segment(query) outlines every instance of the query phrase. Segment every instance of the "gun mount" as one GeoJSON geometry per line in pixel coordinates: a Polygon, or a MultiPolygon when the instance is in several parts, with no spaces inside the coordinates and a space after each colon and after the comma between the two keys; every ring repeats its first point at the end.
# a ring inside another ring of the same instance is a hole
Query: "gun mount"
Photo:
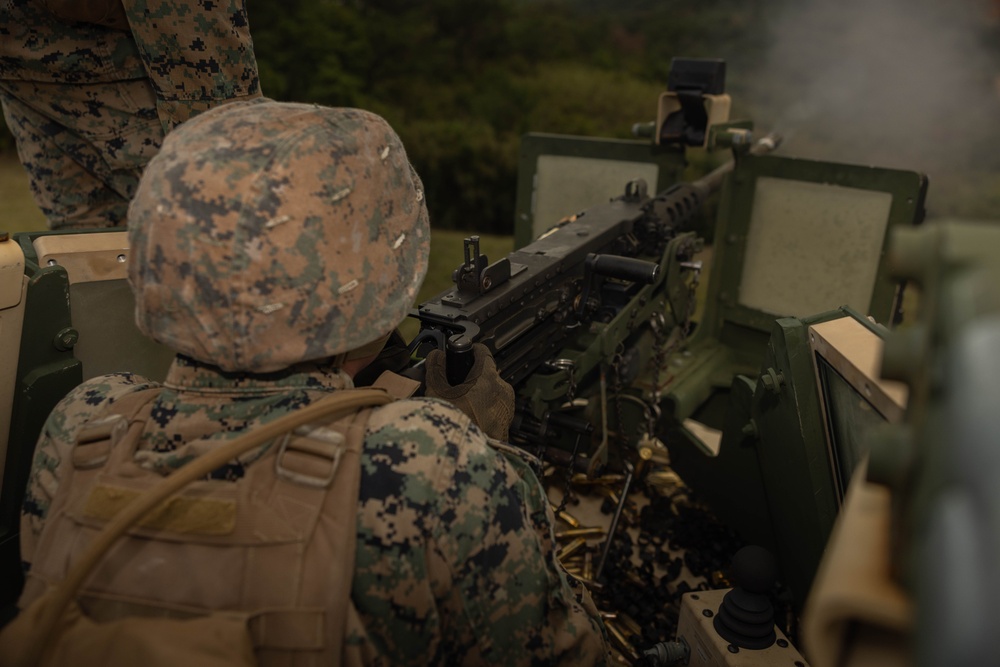
{"type": "Polygon", "coordinates": [[[920,221],[927,182],[919,173],[812,161],[767,155],[780,142],[776,136],[754,141],[743,123],[709,129],[710,145],[730,147],[735,157],[698,182],[672,184],[651,197],[645,180],[632,180],[616,198],[569,216],[493,266],[468,239],[464,264],[455,273],[456,287],[422,304],[415,314],[422,324],[418,342],[448,350],[456,361],[476,341],[491,348],[502,376],[515,387],[517,413],[510,440],[537,454],[594,476],[603,465],[636,464],[639,449],[653,441],[667,445],[672,469],[705,500],[724,523],[736,527],[746,541],[773,549],[798,606],[804,601],[834,518],[850,462],[833,465],[823,441],[820,398],[806,399],[815,374],[809,354],[800,354],[800,328],[774,327],[786,318],[809,318],[845,305],[890,323],[899,305],[896,284],[883,262],[888,231],[920,221]],[[693,223],[703,203],[715,193],[720,197],[711,270],[702,313],[692,318],[701,271],[701,239],[693,223]],[[834,255],[842,264],[822,271],[834,255]]]}

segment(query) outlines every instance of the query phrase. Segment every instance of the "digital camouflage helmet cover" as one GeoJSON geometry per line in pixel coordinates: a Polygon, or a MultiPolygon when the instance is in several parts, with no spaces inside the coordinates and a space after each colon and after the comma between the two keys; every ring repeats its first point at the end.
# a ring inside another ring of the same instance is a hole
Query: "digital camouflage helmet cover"
{"type": "Polygon", "coordinates": [[[383,118],[362,110],[260,100],[227,104],[189,120],[168,135],[159,154],[148,164],[129,210],[130,281],[135,292],[137,326],[150,337],[183,354],[229,371],[272,372],[300,362],[330,357],[362,346],[388,333],[407,315],[427,270],[429,229],[421,182],[410,165],[400,139],[383,118]]]}

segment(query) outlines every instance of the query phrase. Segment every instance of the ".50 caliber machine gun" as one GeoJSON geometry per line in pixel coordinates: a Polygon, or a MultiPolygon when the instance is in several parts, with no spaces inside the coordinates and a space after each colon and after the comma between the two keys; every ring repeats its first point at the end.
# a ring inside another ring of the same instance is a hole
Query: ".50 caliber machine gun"
{"type": "MultiPolygon", "coordinates": [[[[447,351],[449,379],[455,385],[464,378],[471,364],[471,345],[482,342],[492,352],[501,376],[515,387],[519,401],[510,439],[520,444],[545,445],[570,431],[578,435],[592,430],[590,420],[578,418],[580,387],[594,383],[603,365],[630,353],[647,356],[657,345],[635,345],[643,333],[662,342],[674,331],[682,338],[694,305],[694,290],[701,264],[693,260],[703,241],[689,229],[690,223],[734,167],[736,158],[696,181],[677,184],[652,197],[643,179],[628,181],[621,196],[565,219],[530,244],[493,263],[480,253],[478,236],[464,240],[464,261],[453,273],[455,287],[419,305],[415,314],[422,327],[410,348],[420,350],[432,345],[447,351]]],[[[777,146],[779,138],[769,135],[752,146],[746,132],[733,135],[734,150],[762,154],[777,146]]],[[[634,376],[638,370],[633,361],[627,374],[634,376]]],[[[650,397],[649,410],[656,410],[655,397],[650,397]]]]}

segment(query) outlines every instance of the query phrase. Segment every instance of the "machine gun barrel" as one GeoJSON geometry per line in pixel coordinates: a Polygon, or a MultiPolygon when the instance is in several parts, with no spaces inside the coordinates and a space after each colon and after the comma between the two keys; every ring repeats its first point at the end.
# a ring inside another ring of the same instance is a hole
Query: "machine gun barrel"
{"type": "MultiPolygon", "coordinates": [[[[737,160],[733,159],[723,164],[701,178],[691,183],[692,187],[704,188],[709,192],[718,189],[727,174],[735,168],[737,160]]],[[[779,133],[773,132],[752,143],[746,151],[751,155],[758,156],[766,154],[776,149],[781,143],[783,139],[779,133]]]]}

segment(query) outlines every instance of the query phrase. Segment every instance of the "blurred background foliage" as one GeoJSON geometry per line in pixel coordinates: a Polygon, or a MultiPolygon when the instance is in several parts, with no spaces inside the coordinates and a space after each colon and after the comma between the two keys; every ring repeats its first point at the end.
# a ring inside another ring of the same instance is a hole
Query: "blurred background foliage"
{"type": "MultiPolygon", "coordinates": [[[[534,131],[628,138],[633,123],[652,120],[673,56],[714,57],[728,60],[727,88],[734,100],[734,117],[752,117],[762,129],[774,129],[783,117],[797,122],[831,108],[829,90],[849,99],[854,93],[849,82],[864,81],[867,62],[859,61],[859,72],[844,70],[841,44],[817,45],[832,33],[824,27],[838,18],[844,26],[874,25],[879,35],[890,32],[868,18],[869,6],[860,0],[845,0],[845,9],[816,0],[475,0],[426,0],[420,4],[402,0],[248,0],[251,24],[264,94],[276,99],[368,108],[384,116],[397,130],[424,181],[434,228],[469,230],[503,235],[512,233],[519,139],[525,132],[534,131]],[[819,79],[815,72],[842,72],[844,81],[819,79]],[[808,52],[817,62],[796,56],[808,52]]],[[[872,121],[890,114],[865,108],[865,121],[841,127],[824,117],[824,127],[798,132],[786,148],[801,147],[804,156],[867,162],[867,155],[846,141],[863,125],[871,131],[865,145],[873,145],[884,132],[872,121]]],[[[981,216],[1000,200],[1000,159],[997,167],[979,171],[977,177],[955,179],[956,168],[942,169],[949,194],[939,207],[945,213],[981,216]]],[[[921,154],[885,145],[871,163],[933,172],[921,154]]],[[[984,41],[992,63],[1000,62],[1000,29],[978,8],[975,39],[984,41]]],[[[929,98],[962,98],[961,93],[934,93],[950,75],[924,76],[924,68],[916,75],[929,98]]],[[[905,16],[938,0],[885,0],[905,16]]],[[[13,154],[10,136],[0,130],[0,153],[13,154]]],[[[996,144],[977,140],[981,150],[996,157],[996,144]]],[[[901,33],[904,41],[926,43],[921,35],[901,33]]],[[[902,23],[896,14],[886,16],[890,26],[902,23]]],[[[932,172],[932,201],[940,195],[932,172]]],[[[928,18],[929,30],[937,30],[938,18],[928,18]]],[[[994,0],[968,0],[980,8],[994,0]]],[[[915,145],[925,138],[908,131],[915,145]]]]}
{"type": "Polygon", "coordinates": [[[708,3],[693,0],[612,2],[553,0],[433,0],[417,4],[400,0],[253,0],[249,9],[264,93],[272,98],[368,108],[384,116],[398,132],[424,181],[433,222],[437,228],[474,230],[500,234],[511,234],[519,138],[527,130],[628,138],[633,122],[652,120],[673,54],[721,57],[760,51],[760,9],[786,0],[724,0],[708,3]]]}

